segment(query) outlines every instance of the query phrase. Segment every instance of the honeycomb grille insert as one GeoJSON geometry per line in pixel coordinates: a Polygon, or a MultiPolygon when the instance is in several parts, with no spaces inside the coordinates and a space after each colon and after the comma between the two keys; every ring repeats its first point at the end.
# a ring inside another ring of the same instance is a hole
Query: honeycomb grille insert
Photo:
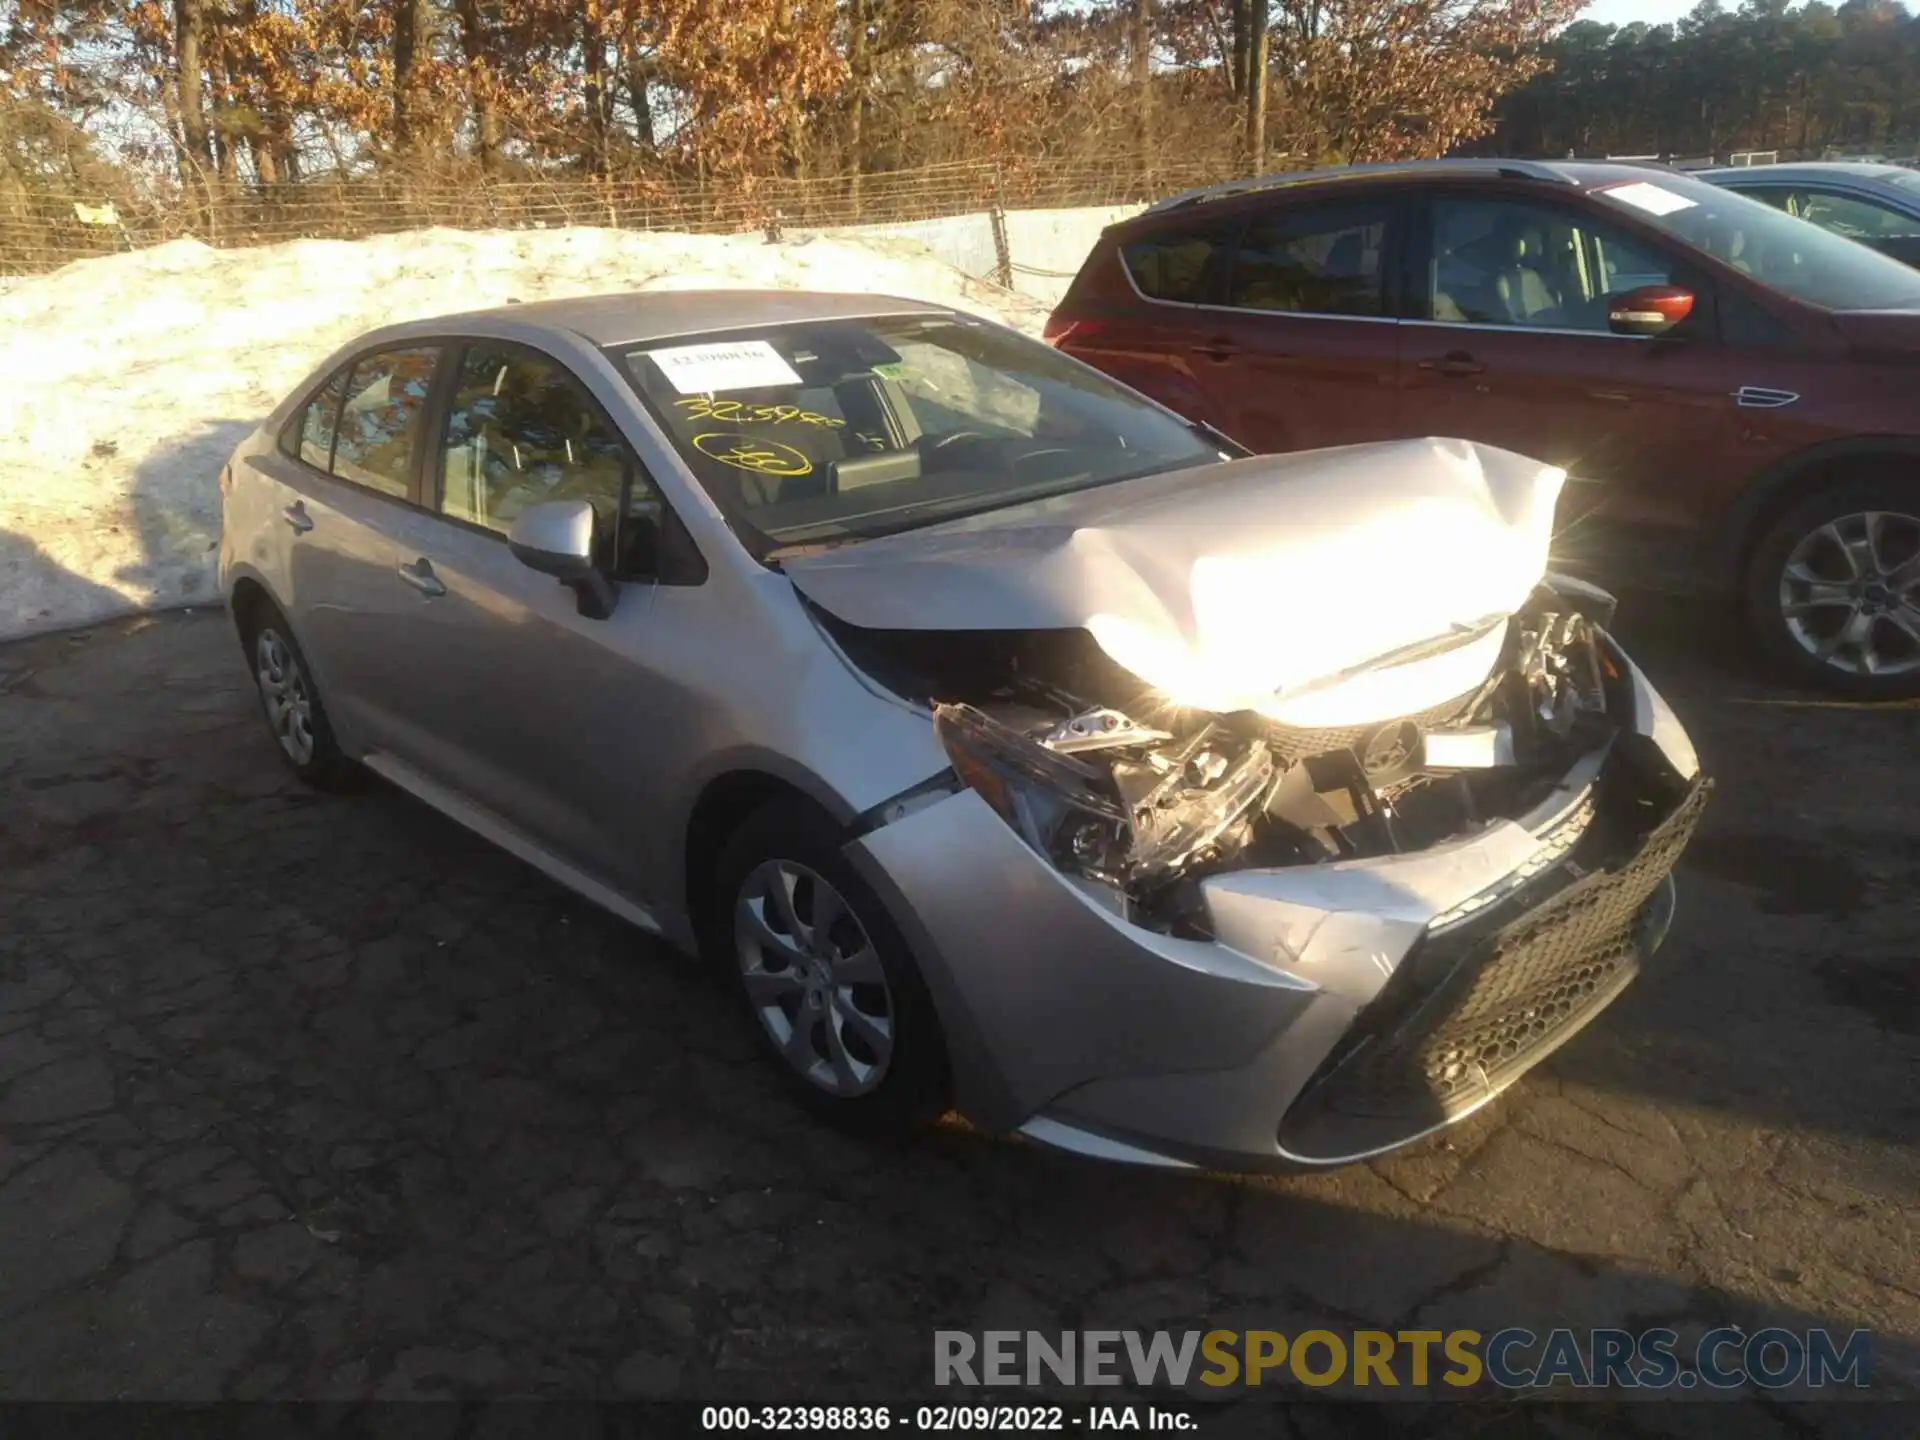
{"type": "Polygon", "coordinates": [[[1443,936],[1431,936],[1402,964],[1446,977],[1399,1021],[1359,1044],[1307,1090],[1282,1123],[1281,1142],[1290,1153],[1313,1159],[1334,1149],[1375,1149],[1410,1139],[1458,1117],[1504,1088],[1577,1031],[1620,992],[1640,968],[1651,902],[1693,833],[1710,791],[1703,782],[1620,868],[1592,873],[1491,934],[1484,923],[1467,923],[1443,936]]]}

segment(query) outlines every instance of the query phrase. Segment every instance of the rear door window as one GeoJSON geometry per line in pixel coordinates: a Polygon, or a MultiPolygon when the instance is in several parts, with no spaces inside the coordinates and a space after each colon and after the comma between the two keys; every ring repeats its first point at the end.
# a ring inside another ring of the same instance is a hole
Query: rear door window
{"type": "Polygon", "coordinates": [[[1231,243],[1231,232],[1218,224],[1191,230],[1163,231],[1122,242],[1121,259],[1138,290],[1149,299],[1186,304],[1206,303],[1211,297],[1209,288],[1215,256],[1231,243]]]}
{"type": "Polygon", "coordinates": [[[1386,313],[1385,289],[1388,206],[1376,203],[1324,206],[1263,214],[1252,220],[1232,262],[1227,304],[1240,309],[1378,318],[1386,313]]]}
{"type": "Polygon", "coordinates": [[[420,346],[384,352],[356,361],[348,381],[333,449],[332,474],[373,491],[404,499],[410,496],[420,425],[440,354],[438,346],[420,346]]]}

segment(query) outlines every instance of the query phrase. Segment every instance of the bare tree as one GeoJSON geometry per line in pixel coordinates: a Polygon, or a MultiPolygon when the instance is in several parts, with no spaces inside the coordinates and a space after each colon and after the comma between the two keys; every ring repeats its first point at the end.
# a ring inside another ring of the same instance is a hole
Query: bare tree
{"type": "Polygon", "coordinates": [[[1151,67],[1153,40],[1153,0],[1133,0],[1131,15],[1130,57],[1136,100],[1135,146],[1137,163],[1143,178],[1151,173],[1154,146],[1152,78],[1151,67]]]}
{"type": "Polygon", "coordinates": [[[393,137],[396,148],[403,152],[412,149],[422,138],[422,72],[429,61],[432,41],[432,17],[428,0],[395,0],[393,24],[392,57],[393,91],[393,137]]]}
{"type": "Polygon", "coordinates": [[[213,157],[204,95],[203,70],[207,20],[206,0],[175,0],[175,102],[182,146],[181,171],[183,181],[190,182],[209,173],[213,157]]]}
{"type": "Polygon", "coordinates": [[[1268,39],[1269,29],[1268,0],[1247,0],[1247,77],[1245,89],[1246,110],[1245,141],[1250,173],[1257,174],[1263,169],[1266,149],[1265,137],[1268,95],[1268,39]]]}

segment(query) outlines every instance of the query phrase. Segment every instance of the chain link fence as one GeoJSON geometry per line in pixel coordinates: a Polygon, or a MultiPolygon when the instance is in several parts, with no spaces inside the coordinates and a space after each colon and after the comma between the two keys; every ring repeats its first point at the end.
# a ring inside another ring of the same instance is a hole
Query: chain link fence
{"type": "Polygon", "coordinates": [[[214,182],[162,199],[132,202],[59,189],[0,197],[0,274],[32,274],[92,256],[190,237],[222,247],[261,245],[303,238],[349,239],[435,226],[469,229],[519,229],[584,226],[700,233],[898,223],[986,211],[1128,205],[1229,177],[1201,164],[1143,169],[1135,164],[970,161],[855,176],[700,181],[563,177],[499,179],[477,175],[390,174],[309,180],[269,187],[214,182]]]}

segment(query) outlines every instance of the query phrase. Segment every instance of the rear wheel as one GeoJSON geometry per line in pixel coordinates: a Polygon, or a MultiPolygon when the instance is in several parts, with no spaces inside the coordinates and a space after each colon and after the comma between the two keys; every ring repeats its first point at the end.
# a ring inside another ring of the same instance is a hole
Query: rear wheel
{"type": "Polygon", "coordinates": [[[716,867],[705,941],[711,959],[724,970],[749,1014],[756,1035],[802,1105],[840,1127],[875,1138],[898,1138],[939,1115],[948,1105],[947,1057],[935,1009],[904,941],[878,898],[841,853],[841,838],[824,815],[801,801],[777,801],[754,813],[727,842],[716,867]]]}
{"type": "Polygon", "coordinates": [[[279,609],[263,598],[249,607],[241,622],[242,640],[253,669],[256,688],[267,724],[289,765],[301,780],[320,789],[340,789],[357,778],[358,769],[339,747],[326,714],[310,666],[279,609]]]}
{"type": "Polygon", "coordinates": [[[1807,683],[1865,699],[1890,699],[1920,694],[1920,478],[1885,476],[1839,484],[1792,507],[1771,526],[1755,549],[1745,580],[1745,606],[1755,640],[1780,668],[1807,683]]]}

